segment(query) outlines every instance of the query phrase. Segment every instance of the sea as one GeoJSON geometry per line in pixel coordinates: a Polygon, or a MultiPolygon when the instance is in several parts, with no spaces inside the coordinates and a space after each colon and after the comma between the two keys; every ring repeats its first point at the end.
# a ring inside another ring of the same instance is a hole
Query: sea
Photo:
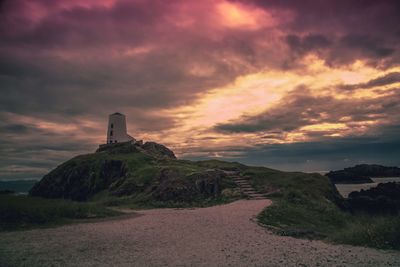
{"type": "Polygon", "coordinates": [[[375,187],[380,183],[395,182],[399,182],[400,184],[400,177],[386,177],[382,178],[370,178],[374,181],[373,183],[353,184],[336,184],[336,187],[341,195],[346,198],[347,198],[350,193],[354,191],[359,191],[362,189],[366,190],[370,188],[375,187]]]}
{"type": "Polygon", "coordinates": [[[13,191],[18,194],[27,194],[28,192],[33,186],[37,181],[38,180],[9,180],[5,181],[0,181],[0,191],[5,190],[9,190],[13,191]]]}

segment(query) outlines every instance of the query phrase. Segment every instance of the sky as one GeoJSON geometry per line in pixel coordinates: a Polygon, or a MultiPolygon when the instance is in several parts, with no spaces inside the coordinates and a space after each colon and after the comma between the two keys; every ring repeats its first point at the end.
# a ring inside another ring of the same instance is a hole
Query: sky
{"type": "Polygon", "coordinates": [[[400,2],[387,0],[301,0],[192,0],[92,0],[55,1],[51,0],[2,0],[0,7],[0,180],[39,178],[53,168],[75,155],[93,152],[101,143],[105,143],[108,114],[119,112],[126,114],[129,133],[137,139],[156,141],[170,147],[179,158],[192,159],[214,158],[287,170],[318,172],[346,167],[361,163],[374,163],[400,166],[400,2]]]}

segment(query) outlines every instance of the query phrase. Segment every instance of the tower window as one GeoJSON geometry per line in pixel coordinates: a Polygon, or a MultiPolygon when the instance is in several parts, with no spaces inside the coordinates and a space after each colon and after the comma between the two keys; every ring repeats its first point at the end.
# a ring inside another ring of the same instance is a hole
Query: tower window
{"type": "Polygon", "coordinates": [[[113,131],[111,129],[110,134],[110,136],[113,136],[113,131]]]}
{"type": "Polygon", "coordinates": [[[111,123],[110,128],[113,129],[113,123],[111,123]]]}

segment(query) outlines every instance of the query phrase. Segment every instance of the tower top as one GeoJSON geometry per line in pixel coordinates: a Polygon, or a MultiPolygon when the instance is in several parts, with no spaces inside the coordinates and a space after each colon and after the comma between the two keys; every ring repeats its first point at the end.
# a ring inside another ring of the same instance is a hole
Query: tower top
{"type": "Polygon", "coordinates": [[[124,114],[118,113],[120,112],[116,112],[110,115],[122,115],[124,114]]]}

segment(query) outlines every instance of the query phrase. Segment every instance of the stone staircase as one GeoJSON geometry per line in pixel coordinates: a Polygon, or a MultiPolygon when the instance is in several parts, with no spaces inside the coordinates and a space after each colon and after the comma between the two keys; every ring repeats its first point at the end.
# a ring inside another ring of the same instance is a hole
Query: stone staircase
{"type": "Polygon", "coordinates": [[[237,173],[229,172],[225,172],[227,175],[231,177],[238,186],[241,192],[250,199],[258,200],[259,199],[265,199],[265,197],[264,195],[259,193],[254,189],[250,183],[249,179],[245,177],[241,176],[237,173]]]}

